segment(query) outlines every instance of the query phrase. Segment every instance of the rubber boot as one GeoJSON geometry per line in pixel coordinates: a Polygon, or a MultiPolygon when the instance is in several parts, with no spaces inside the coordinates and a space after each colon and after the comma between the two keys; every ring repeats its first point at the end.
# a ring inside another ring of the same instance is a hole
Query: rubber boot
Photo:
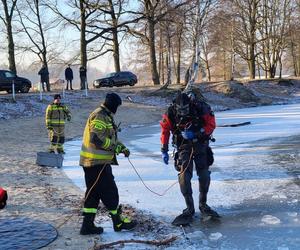
{"type": "Polygon", "coordinates": [[[203,214],[201,215],[207,216],[211,216],[217,218],[221,217],[220,216],[217,212],[212,209],[206,204],[202,203],[203,204],[200,204],[199,208],[201,213],[203,214]]]}
{"type": "Polygon", "coordinates": [[[57,146],[57,153],[60,154],[65,154],[65,152],[62,144],[61,144],[57,146]]]}
{"type": "Polygon", "coordinates": [[[87,214],[85,214],[84,217],[82,225],[80,232],[81,235],[100,234],[103,233],[103,228],[101,227],[96,227],[94,224],[95,214],[91,213],[87,214]]]}
{"type": "Polygon", "coordinates": [[[55,146],[52,144],[50,144],[50,146],[48,150],[49,153],[55,153],[55,146]]]}
{"type": "Polygon", "coordinates": [[[114,231],[118,232],[122,230],[131,230],[138,224],[134,221],[131,221],[131,220],[125,217],[122,217],[122,213],[121,206],[118,206],[120,207],[116,210],[110,210],[110,213],[109,213],[112,219],[114,231]]]}
{"type": "Polygon", "coordinates": [[[185,214],[193,216],[195,213],[194,203],[192,195],[188,195],[184,196],[184,197],[186,204],[187,208],[183,210],[183,214],[185,214]]]}
{"type": "Polygon", "coordinates": [[[201,204],[206,204],[207,200],[207,192],[206,191],[202,191],[200,188],[199,201],[200,204],[198,205],[201,206],[201,204]]]}
{"type": "Polygon", "coordinates": [[[59,154],[65,154],[65,151],[63,149],[59,149],[58,147],[57,152],[59,154]]]}

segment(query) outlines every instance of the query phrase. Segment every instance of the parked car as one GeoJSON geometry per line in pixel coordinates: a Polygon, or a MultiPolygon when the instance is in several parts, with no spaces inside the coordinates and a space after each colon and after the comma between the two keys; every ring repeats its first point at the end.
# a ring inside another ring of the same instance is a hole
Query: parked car
{"type": "Polygon", "coordinates": [[[17,92],[19,91],[23,93],[28,93],[30,89],[32,86],[31,81],[25,78],[17,76],[14,72],[6,70],[0,70],[0,91],[6,91],[9,93],[13,92],[12,91],[12,85],[14,81],[15,87],[15,91],[17,92]]]}
{"type": "Polygon", "coordinates": [[[131,72],[127,71],[120,71],[122,72],[117,72],[111,73],[102,78],[94,80],[93,85],[95,88],[104,87],[123,86],[128,85],[132,86],[136,84],[137,82],[137,76],[131,72]]]}

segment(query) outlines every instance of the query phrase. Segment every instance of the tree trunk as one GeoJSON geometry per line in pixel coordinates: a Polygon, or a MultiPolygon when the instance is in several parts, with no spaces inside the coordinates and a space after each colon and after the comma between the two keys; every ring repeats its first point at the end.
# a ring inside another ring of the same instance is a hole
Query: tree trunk
{"type": "Polygon", "coordinates": [[[188,83],[191,77],[190,74],[191,76],[190,71],[190,67],[186,70],[185,74],[184,83],[185,87],[188,83]]]}
{"type": "Polygon", "coordinates": [[[282,76],[282,61],[280,58],[279,63],[279,77],[281,80],[282,76]]]}
{"type": "Polygon", "coordinates": [[[250,79],[255,79],[255,70],[256,72],[255,65],[255,44],[251,44],[250,47],[250,52],[249,50],[250,56],[250,58],[248,64],[249,69],[250,79]]]}
{"type": "Polygon", "coordinates": [[[210,69],[209,62],[207,59],[206,64],[206,69],[209,83],[211,80],[211,74],[210,69]]]}
{"type": "Polygon", "coordinates": [[[186,71],[185,76],[185,85],[187,85],[189,81],[190,81],[192,77],[194,72],[193,73],[193,68],[195,60],[196,60],[196,49],[194,48],[192,56],[192,59],[189,66],[186,71]]]}
{"type": "Polygon", "coordinates": [[[291,42],[291,53],[293,61],[293,63],[294,75],[297,76],[297,69],[296,65],[297,65],[296,61],[297,61],[294,51],[294,44],[292,40],[291,42]]]}
{"type": "Polygon", "coordinates": [[[119,49],[118,34],[117,29],[114,29],[113,32],[113,50],[114,64],[115,70],[116,72],[120,72],[121,68],[120,70],[120,56],[119,56],[120,54],[119,49]]]}
{"type": "Polygon", "coordinates": [[[274,65],[272,65],[270,69],[270,78],[275,78],[276,70],[276,66],[274,65]]]}
{"type": "Polygon", "coordinates": [[[8,24],[7,25],[7,29],[8,47],[8,52],[9,70],[10,70],[15,73],[17,73],[15,61],[15,53],[13,37],[11,23],[10,23],[8,24]]]}
{"type": "Polygon", "coordinates": [[[176,83],[179,84],[180,84],[181,74],[180,70],[181,68],[181,51],[182,47],[181,49],[182,41],[181,43],[182,37],[182,29],[180,29],[180,34],[178,34],[177,48],[177,52],[176,69],[176,83]]]}
{"type": "Polygon", "coordinates": [[[223,51],[223,79],[225,82],[226,78],[226,54],[224,49],[223,51]]]}
{"type": "Polygon", "coordinates": [[[181,71],[180,73],[181,67],[181,42],[178,46],[177,53],[176,69],[176,83],[179,84],[180,84],[181,76],[181,71]]]}
{"type": "Polygon", "coordinates": [[[150,62],[150,67],[152,78],[154,85],[160,85],[159,75],[158,74],[156,58],[155,45],[155,26],[153,21],[149,18],[148,19],[149,37],[149,44],[150,62]]]}
{"type": "Polygon", "coordinates": [[[86,69],[87,67],[87,50],[86,33],[86,20],[84,2],[85,2],[84,0],[80,0],[80,8],[81,14],[80,21],[81,19],[80,28],[80,50],[81,66],[84,66],[86,69]]]}
{"type": "Polygon", "coordinates": [[[113,54],[115,71],[118,72],[120,72],[120,53],[119,49],[118,32],[118,22],[116,17],[114,8],[112,0],[108,0],[112,19],[113,28],[114,27],[112,31],[113,38],[113,54]]]}
{"type": "Polygon", "coordinates": [[[235,62],[233,49],[231,52],[231,56],[230,60],[231,62],[231,66],[230,79],[231,81],[234,80],[234,70],[235,72],[234,66],[235,62]]]}
{"type": "Polygon", "coordinates": [[[258,60],[256,61],[257,71],[259,79],[261,79],[260,65],[258,62],[258,60]]]}
{"type": "Polygon", "coordinates": [[[7,36],[8,48],[8,54],[9,70],[10,70],[15,73],[17,73],[16,69],[15,58],[15,52],[13,36],[12,27],[12,18],[13,12],[15,8],[16,4],[16,2],[13,2],[13,3],[10,10],[8,9],[8,5],[7,1],[2,1],[3,6],[5,15],[5,22],[3,17],[2,21],[3,20],[6,27],[7,36]]]}
{"type": "MultiPolygon", "coordinates": [[[[162,80],[163,72],[163,39],[162,28],[160,24],[159,35],[159,58],[158,69],[158,73],[160,81],[162,80]]],[[[164,82],[163,80],[162,82],[164,82]]]]}

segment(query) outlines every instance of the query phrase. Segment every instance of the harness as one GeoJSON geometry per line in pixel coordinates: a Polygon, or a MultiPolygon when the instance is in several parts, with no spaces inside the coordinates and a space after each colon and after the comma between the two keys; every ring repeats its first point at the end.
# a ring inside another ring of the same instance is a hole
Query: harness
{"type": "Polygon", "coordinates": [[[178,148],[178,146],[188,142],[188,141],[183,138],[181,133],[185,130],[191,130],[196,133],[199,132],[204,125],[204,121],[202,117],[202,113],[200,109],[195,105],[194,106],[192,102],[190,105],[190,112],[188,116],[184,117],[180,117],[176,112],[174,105],[170,105],[168,112],[168,116],[174,128],[172,140],[172,145],[178,148]]]}

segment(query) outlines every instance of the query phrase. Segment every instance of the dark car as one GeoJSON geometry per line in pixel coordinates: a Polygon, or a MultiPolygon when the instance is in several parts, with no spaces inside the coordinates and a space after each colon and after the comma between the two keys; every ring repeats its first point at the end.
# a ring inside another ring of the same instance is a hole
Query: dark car
{"type": "Polygon", "coordinates": [[[15,86],[15,91],[17,92],[19,91],[23,93],[28,93],[30,89],[32,86],[31,81],[27,79],[22,77],[17,76],[14,72],[6,70],[0,70],[0,91],[6,91],[9,93],[13,92],[12,91],[12,85],[14,82],[15,86]]]}
{"type": "Polygon", "coordinates": [[[136,84],[137,82],[137,76],[131,72],[127,71],[120,71],[122,72],[117,72],[111,73],[104,77],[105,78],[96,79],[93,83],[93,85],[95,88],[104,87],[123,86],[128,85],[132,86],[136,84]]]}

